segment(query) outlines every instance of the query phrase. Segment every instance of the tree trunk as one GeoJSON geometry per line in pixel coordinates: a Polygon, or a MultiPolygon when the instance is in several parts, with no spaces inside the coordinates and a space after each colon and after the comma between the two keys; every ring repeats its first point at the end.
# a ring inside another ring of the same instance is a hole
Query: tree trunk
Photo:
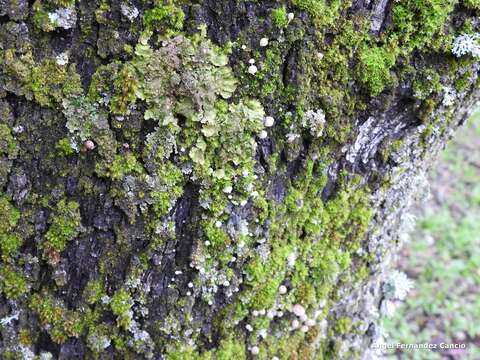
{"type": "Polygon", "coordinates": [[[0,224],[0,358],[5,359],[374,359],[373,345],[383,337],[378,323],[382,313],[390,312],[411,286],[408,280],[389,268],[408,225],[408,208],[424,185],[423,175],[431,160],[466,117],[478,99],[478,0],[327,1],[159,0],[102,1],[44,0],[0,0],[0,207],[3,220],[0,224]]]}

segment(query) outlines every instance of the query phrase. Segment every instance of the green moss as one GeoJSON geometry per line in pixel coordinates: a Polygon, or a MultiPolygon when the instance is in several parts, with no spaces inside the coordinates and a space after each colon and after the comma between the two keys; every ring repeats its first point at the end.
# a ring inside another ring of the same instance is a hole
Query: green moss
{"type": "Polygon", "coordinates": [[[392,49],[379,47],[364,47],[359,52],[358,58],[359,62],[358,67],[358,78],[367,88],[372,96],[378,95],[384,88],[392,83],[392,77],[390,71],[394,64],[395,64],[396,58],[395,54],[392,49]]]}
{"type": "Polygon", "coordinates": [[[459,92],[461,92],[467,90],[471,84],[470,80],[472,77],[472,71],[466,71],[464,74],[457,78],[454,85],[455,85],[455,89],[459,92]]]}
{"type": "Polygon", "coordinates": [[[225,249],[231,242],[229,237],[223,229],[216,226],[216,220],[212,219],[205,222],[203,228],[206,238],[210,243],[216,251],[221,251],[225,249]]]}
{"type": "Polygon", "coordinates": [[[19,236],[16,234],[10,234],[0,233],[0,249],[2,253],[2,257],[5,261],[9,259],[16,254],[18,250],[23,243],[23,239],[19,236]]]}
{"type": "Polygon", "coordinates": [[[7,233],[12,231],[17,224],[20,217],[20,211],[11,205],[9,196],[1,193],[0,200],[0,211],[3,215],[3,220],[0,224],[0,233],[7,233]]]}
{"type": "Polygon", "coordinates": [[[433,93],[439,93],[442,89],[442,85],[440,81],[440,76],[437,71],[431,68],[427,68],[418,73],[412,85],[412,88],[416,97],[420,99],[424,100],[433,93]]]}
{"type": "Polygon", "coordinates": [[[33,294],[30,298],[30,307],[37,315],[42,325],[48,332],[53,341],[60,344],[65,342],[69,337],[78,337],[82,334],[85,324],[81,316],[78,312],[67,310],[62,302],[51,295],[44,292],[33,294]]]}
{"type": "Polygon", "coordinates": [[[0,271],[0,289],[5,295],[7,299],[17,299],[28,291],[28,286],[27,281],[25,277],[22,272],[17,269],[8,266],[4,266],[0,271]]]}
{"type": "Polygon", "coordinates": [[[56,28],[55,27],[50,20],[48,15],[48,11],[46,11],[41,1],[40,0],[36,0],[33,4],[32,8],[33,12],[32,20],[36,28],[47,32],[52,31],[56,28]]]}
{"type": "Polygon", "coordinates": [[[228,338],[220,341],[219,347],[215,352],[215,360],[225,360],[234,359],[234,358],[239,360],[246,359],[245,348],[244,343],[237,338],[228,338]]]}
{"type": "Polygon", "coordinates": [[[105,169],[102,168],[102,164],[98,163],[97,164],[96,170],[99,175],[109,177],[114,180],[122,180],[126,175],[131,173],[138,174],[142,173],[143,171],[142,165],[138,162],[134,154],[130,152],[126,152],[128,153],[115,155],[114,159],[112,163],[107,165],[108,167],[105,169]]]}
{"type": "Polygon", "coordinates": [[[31,75],[29,87],[32,92],[35,99],[41,106],[50,106],[61,101],[63,94],[63,86],[69,81],[66,67],[60,66],[52,59],[47,59],[39,66],[33,67],[31,75]]]}
{"type": "Polygon", "coordinates": [[[20,218],[20,211],[13,206],[10,202],[10,198],[6,195],[0,195],[0,213],[3,214],[3,220],[0,224],[0,249],[2,253],[2,259],[5,261],[9,261],[17,252],[23,241],[20,235],[15,229],[20,218]]]}
{"type": "Polygon", "coordinates": [[[111,300],[110,305],[112,311],[117,317],[117,325],[126,330],[130,327],[132,320],[133,313],[131,312],[132,302],[129,293],[123,289],[118,291],[113,295],[111,300]]]}
{"type": "Polygon", "coordinates": [[[111,111],[115,114],[125,114],[129,106],[134,103],[137,97],[136,93],[138,86],[138,81],[135,76],[133,69],[129,66],[124,66],[120,71],[114,82],[115,94],[116,95],[112,97],[110,105],[111,111]]]}
{"type": "Polygon", "coordinates": [[[57,148],[58,153],[64,156],[69,156],[74,154],[76,152],[75,151],[71,146],[70,140],[66,137],[59,140],[56,145],[56,150],[57,148]]]}
{"type": "Polygon", "coordinates": [[[154,30],[158,31],[162,34],[169,35],[174,34],[181,30],[183,26],[183,22],[185,15],[181,8],[174,5],[173,1],[169,0],[165,0],[163,4],[159,4],[153,8],[146,11],[144,15],[144,25],[147,30],[154,30]]]}
{"type": "Polygon", "coordinates": [[[50,227],[45,235],[45,239],[41,246],[44,258],[55,264],[57,257],[61,251],[63,251],[68,241],[72,240],[76,236],[78,235],[81,222],[81,218],[78,203],[74,201],[67,201],[63,199],[57,203],[53,218],[50,227]]]}
{"type": "Polygon", "coordinates": [[[70,7],[75,5],[75,0],[50,0],[48,1],[55,5],[65,7],[70,7]]]}
{"type": "Polygon", "coordinates": [[[352,326],[352,319],[347,317],[343,317],[343,318],[338,319],[336,323],[335,324],[335,329],[337,333],[341,334],[345,334],[349,332],[352,326]]]}
{"type": "Polygon", "coordinates": [[[17,143],[15,139],[12,134],[11,130],[8,125],[4,124],[0,124],[0,152],[6,155],[10,159],[15,159],[18,153],[18,148],[17,143]]]}
{"type": "Polygon", "coordinates": [[[275,26],[281,29],[286,27],[288,24],[288,18],[287,11],[285,6],[283,6],[273,10],[271,15],[273,23],[275,24],[275,26]]]}
{"type": "Polygon", "coordinates": [[[106,294],[103,283],[101,280],[92,280],[87,283],[83,294],[85,299],[88,304],[94,304],[100,302],[101,298],[106,294]]]}
{"type": "Polygon", "coordinates": [[[393,22],[390,31],[390,41],[398,41],[402,48],[405,54],[409,54],[414,48],[421,49],[428,45],[430,47],[439,48],[444,40],[441,36],[436,36],[442,31],[449,14],[453,11],[454,7],[458,2],[458,0],[408,0],[395,3],[392,10],[392,18],[393,22]]]}
{"type": "Polygon", "coordinates": [[[349,4],[350,3],[339,0],[334,0],[328,2],[324,0],[293,0],[292,2],[294,5],[302,10],[307,11],[313,18],[317,26],[326,26],[324,25],[332,26],[339,17],[343,8],[348,8],[349,4]]]}
{"type": "MultiPolygon", "coordinates": [[[[97,326],[92,326],[89,330],[87,338],[87,345],[90,350],[96,355],[95,358],[99,359],[103,358],[100,355],[105,352],[106,347],[110,346],[112,334],[110,327],[103,325],[99,325],[97,326]]],[[[121,352],[124,349],[118,348],[117,350],[121,352]]]]}
{"type": "Polygon", "coordinates": [[[464,5],[464,6],[468,8],[477,10],[480,9],[480,0],[462,0],[462,2],[464,5]]]}

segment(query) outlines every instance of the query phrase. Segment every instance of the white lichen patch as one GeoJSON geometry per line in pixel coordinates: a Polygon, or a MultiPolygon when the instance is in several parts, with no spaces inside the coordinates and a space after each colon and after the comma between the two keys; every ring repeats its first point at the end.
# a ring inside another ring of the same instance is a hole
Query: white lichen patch
{"type": "Polygon", "coordinates": [[[5,326],[10,325],[13,320],[18,320],[19,314],[20,313],[16,312],[11,315],[5,317],[1,319],[0,320],[0,324],[1,326],[5,326]]]}
{"type": "Polygon", "coordinates": [[[56,59],[56,63],[61,66],[67,65],[69,61],[69,56],[67,52],[63,52],[63,53],[58,54],[55,59],[56,59]]]}
{"type": "Polygon", "coordinates": [[[77,20],[77,14],[75,8],[59,8],[52,12],[48,13],[48,17],[53,26],[57,27],[61,27],[65,29],[69,29],[74,28],[77,20]]]}
{"type": "Polygon", "coordinates": [[[413,281],[408,278],[405,273],[395,270],[390,273],[384,284],[383,289],[384,294],[387,299],[394,299],[401,300],[405,299],[409,292],[413,287],[413,281]]]}
{"type": "Polygon", "coordinates": [[[325,124],[325,115],[322,109],[316,110],[308,110],[305,114],[302,120],[302,127],[309,130],[310,134],[314,137],[318,138],[322,136],[324,130],[325,124]]]}
{"type": "Polygon", "coordinates": [[[121,9],[122,15],[126,17],[129,21],[133,22],[138,16],[139,14],[139,10],[134,6],[127,3],[122,3],[121,5],[121,9]]]}
{"type": "Polygon", "coordinates": [[[479,33],[473,34],[463,34],[455,38],[452,47],[452,52],[456,57],[460,57],[466,55],[470,55],[476,57],[480,57],[480,44],[478,43],[479,37],[479,33]]]}
{"type": "Polygon", "coordinates": [[[443,87],[444,95],[442,102],[442,105],[448,107],[453,105],[457,97],[457,92],[453,89],[449,87],[443,87]]]}

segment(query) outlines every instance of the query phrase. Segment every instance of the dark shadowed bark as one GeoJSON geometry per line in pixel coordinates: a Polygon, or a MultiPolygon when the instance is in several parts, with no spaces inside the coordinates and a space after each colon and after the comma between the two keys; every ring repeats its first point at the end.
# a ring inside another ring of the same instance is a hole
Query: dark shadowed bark
{"type": "Polygon", "coordinates": [[[425,186],[424,175],[432,159],[479,101],[478,0],[327,1],[159,0],[100,1],[46,0],[0,0],[0,253],[0,359],[373,359],[371,345],[383,337],[378,319],[404,297],[410,282],[389,268],[408,225],[408,208],[425,186]]]}

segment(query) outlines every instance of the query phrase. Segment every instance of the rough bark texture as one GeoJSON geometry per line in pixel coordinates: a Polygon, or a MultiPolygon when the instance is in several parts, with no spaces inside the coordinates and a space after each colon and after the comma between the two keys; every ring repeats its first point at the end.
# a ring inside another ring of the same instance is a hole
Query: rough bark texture
{"type": "Polygon", "coordinates": [[[382,336],[377,323],[382,310],[389,312],[397,298],[388,270],[402,234],[402,221],[416,191],[423,186],[422,175],[434,156],[479,99],[477,50],[456,58],[451,51],[455,39],[462,35],[478,32],[478,0],[327,1],[319,0],[264,1],[221,0],[171,1],[0,0],[0,211],[3,218],[0,227],[0,358],[5,359],[315,359],[374,358],[370,345],[382,336]]]}

